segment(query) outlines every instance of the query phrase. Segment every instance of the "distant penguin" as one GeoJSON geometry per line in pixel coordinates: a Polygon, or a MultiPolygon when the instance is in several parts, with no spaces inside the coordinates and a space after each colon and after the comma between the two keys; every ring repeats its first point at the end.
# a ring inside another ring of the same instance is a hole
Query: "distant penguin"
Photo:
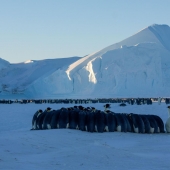
{"type": "Polygon", "coordinates": [[[60,108],[59,110],[55,110],[51,118],[50,124],[51,128],[51,129],[55,129],[59,128],[59,117],[61,110],[60,108]]]}
{"type": "Polygon", "coordinates": [[[115,131],[117,126],[116,121],[116,119],[114,113],[110,111],[106,111],[105,114],[105,131],[110,132],[114,132],[115,131]]]}
{"type": "Polygon", "coordinates": [[[43,112],[40,108],[34,115],[32,121],[32,129],[30,130],[36,130],[37,128],[37,119],[39,115],[43,112]]]}
{"type": "Polygon", "coordinates": [[[69,128],[69,113],[67,109],[65,108],[61,108],[61,111],[59,117],[59,121],[58,126],[59,124],[59,128],[69,128]]]}
{"type": "Polygon", "coordinates": [[[147,118],[145,115],[140,115],[141,119],[142,118],[144,125],[145,128],[144,129],[145,133],[150,133],[150,129],[151,129],[149,120],[147,118]]]}
{"type": "Polygon", "coordinates": [[[50,126],[51,119],[53,115],[54,112],[49,106],[46,110],[47,113],[44,118],[43,123],[42,129],[51,129],[51,124],[50,126]]]}
{"type": "Polygon", "coordinates": [[[170,133],[170,106],[166,107],[168,108],[168,118],[165,124],[166,132],[169,133],[170,133]]]}
{"type": "Polygon", "coordinates": [[[104,104],[104,109],[105,107],[104,112],[105,112],[111,108],[110,105],[111,104],[106,104],[105,106],[104,104]]]}
{"type": "Polygon", "coordinates": [[[124,103],[122,103],[118,106],[123,106],[123,107],[127,105],[124,103]]]}
{"type": "Polygon", "coordinates": [[[130,104],[133,105],[135,101],[133,100],[135,99],[130,99],[130,104]]]}
{"type": "Polygon", "coordinates": [[[134,132],[137,133],[144,133],[144,124],[142,118],[141,119],[140,115],[131,113],[129,116],[131,117],[133,124],[134,132]]]}
{"type": "Polygon", "coordinates": [[[102,133],[103,131],[104,133],[105,127],[105,113],[103,111],[97,110],[95,114],[95,128],[96,132],[102,133]]]}
{"type": "Polygon", "coordinates": [[[158,116],[156,115],[152,115],[156,122],[157,122],[158,128],[158,132],[161,133],[165,133],[163,120],[158,116]]]}
{"type": "Polygon", "coordinates": [[[158,99],[158,103],[160,106],[162,98],[159,97],[158,99]]]}

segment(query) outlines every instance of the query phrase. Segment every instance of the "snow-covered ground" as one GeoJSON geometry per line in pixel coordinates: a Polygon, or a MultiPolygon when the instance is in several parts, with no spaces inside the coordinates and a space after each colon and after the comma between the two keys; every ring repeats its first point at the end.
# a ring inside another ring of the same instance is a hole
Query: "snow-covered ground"
{"type": "MultiPolygon", "coordinates": [[[[0,169],[3,170],[73,170],[82,170],[123,170],[127,169],[144,170],[170,170],[170,134],[140,134],[116,132],[94,133],[83,132],[78,130],[64,129],[30,131],[32,118],[33,114],[39,109],[45,109],[49,107],[56,109],[63,107],[75,106],[70,104],[13,104],[9,105],[1,104],[0,107],[0,169]]],[[[128,105],[125,107],[121,107],[117,104],[111,104],[111,110],[118,113],[157,114],[163,119],[164,123],[168,118],[167,106],[164,102],[158,105],[158,103],[153,103],[153,105],[128,105]]],[[[104,104],[98,103],[96,104],[83,104],[84,107],[92,106],[102,110],[104,104]]]]}

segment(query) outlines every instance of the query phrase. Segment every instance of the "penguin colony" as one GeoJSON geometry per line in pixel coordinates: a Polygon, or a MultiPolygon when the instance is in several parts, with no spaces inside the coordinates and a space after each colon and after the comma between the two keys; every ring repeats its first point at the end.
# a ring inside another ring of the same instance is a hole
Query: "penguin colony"
{"type": "Polygon", "coordinates": [[[146,133],[165,133],[164,126],[164,124],[162,120],[159,116],[155,115],[141,115],[132,113],[128,114],[120,113],[115,113],[107,109],[109,109],[111,104],[107,104],[103,107],[105,107],[105,111],[97,110],[93,107],[88,107],[86,108],[81,106],[77,106],[66,108],[62,108],[58,110],[52,110],[52,109],[48,107],[44,112],[42,110],[38,110],[34,115],[32,121],[32,130],[58,129],[62,128],[77,129],[82,131],[93,132],[100,132],[98,133],[107,132],[112,132],[116,131],[121,132],[146,133]]]}

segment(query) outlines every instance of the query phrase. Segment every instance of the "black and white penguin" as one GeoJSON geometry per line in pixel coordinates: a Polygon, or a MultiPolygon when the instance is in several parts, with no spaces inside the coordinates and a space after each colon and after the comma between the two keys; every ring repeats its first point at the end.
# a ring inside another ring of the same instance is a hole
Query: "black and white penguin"
{"type": "Polygon", "coordinates": [[[105,104],[104,107],[105,108],[104,111],[105,112],[111,108],[110,104],[105,104]]]}
{"type": "Polygon", "coordinates": [[[95,132],[95,110],[91,110],[87,112],[87,131],[90,132],[95,132]]]}
{"type": "Polygon", "coordinates": [[[149,120],[150,126],[150,133],[158,133],[158,126],[156,121],[152,115],[146,115],[147,119],[149,120]]]}
{"type": "Polygon", "coordinates": [[[150,128],[150,123],[146,115],[140,115],[141,119],[142,118],[144,125],[145,129],[144,127],[145,130],[145,133],[150,133],[151,127],[150,128]]]}
{"type": "Polygon", "coordinates": [[[37,124],[37,128],[38,130],[42,130],[43,128],[43,121],[47,113],[47,110],[44,111],[44,112],[39,115],[36,122],[37,124]]]}
{"type": "Polygon", "coordinates": [[[155,120],[156,120],[158,127],[158,132],[161,133],[165,133],[163,120],[158,116],[156,115],[152,115],[155,120]]]}
{"type": "Polygon", "coordinates": [[[170,106],[166,107],[168,108],[168,118],[165,124],[166,132],[169,133],[170,133],[170,106]]]}
{"type": "Polygon", "coordinates": [[[34,115],[32,121],[32,129],[30,130],[36,130],[37,128],[37,119],[39,115],[43,112],[40,108],[34,115]]]}
{"type": "Polygon", "coordinates": [[[51,129],[55,129],[59,128],[59,117],[61,110],[60,108],[59,110],[55,110],[51,118],[50,124],[51,128],[51,129]]]}
{"type": "Polygon", "coordinates": [[[69,116],[69,128],[72,129],[78,129],[78,123],[79,113],[79,109],[77,108],[68,108],[69,116]]]}
{"type": "Polygon", "coordinates": [[[69,128],[69,113],[67,109],[65,108],[61,108],[61,111],[59,115],[59,119],[58,128],[69,128]]]}
{"type": "Polygon", "coordinates": [[[128,130],[132,130],[129,132],[134,132],[134,128],[132,119],[131,118],[130,114],[126,114],[127,120],[128,118],[129,126],[131,127],[127,127],[130,129],[128,130]]]}
{"type": "Polygon", "coordinates": [[[77,116],[79,116],[78,120],[78,124],[79,130],[83,131],[87,131],[87,109],[85,108],[80,108],[79,115],[77,116]]]}
{"type": "Polygon", "coordinates": [[[125,124],[126,132],[132,132],[133,131],[131,127],[130,123],[126,114],[122,114],[123,117],[126,125],[125,124]]]}
{"type": "Polygon", "coordinates": [[[126,131],[123,117],[122,116],[120,113],[116,113],[114,114],[116,121],[116,130],[119,132],[125,132],[126,131]]]}
{"type": "Polygon", "coordinates": [[[135,100],[134,99],[130,99],[130,103],[132,106],[135,102],[135,100]]]}
{"type": "Polygon", "coordinates": [[[134,132],[137,133],[144,133],[145,132],[144,129],[145,128],[144,125],[142,118],[141,119],[140,115],[131,113],[132,114],[129,114],[130,117],[133,123],[134,132]]]}
{"type": "Polygon", "coordinates": [[[162,98],[160,96],[158,99],[158,103],[160,106],[162,98]]]}
{"type": "Polygon", "coordinates": [[[47,113],[44,118],[43,123],[42,129],[51,129],[51,124],[50,126],[52,116],[53,116],[54,111],[53,111],[49,106],[46,110],[47,113]]]}
{"type": "Polygon", "coordinates": [[[125,129],[121,132],[127,132],[128,124],[127,120],[124,114],[123,113],[119,114],[121,115],[124,128],[125,129]]]}
{"type": "Polygon", "coordinates": [[[118,106],[123,106],[123,107],[127,105],[124,103],[122,103],[118,106]]]}
{"type": "Polygon", "coordinates": [[[97,110],[95,113],[95,131],[101,133],[103,133],[105,129],[105,113],[103,111],[97,110]]]}
{"type": "Polygon", "coordinates": [[[105,114],[105,131],[110,132],[114,132],[115,131],[117,126],[116,121],[116,119],[114,113],[110,111],[106,111],[105,114]]]}

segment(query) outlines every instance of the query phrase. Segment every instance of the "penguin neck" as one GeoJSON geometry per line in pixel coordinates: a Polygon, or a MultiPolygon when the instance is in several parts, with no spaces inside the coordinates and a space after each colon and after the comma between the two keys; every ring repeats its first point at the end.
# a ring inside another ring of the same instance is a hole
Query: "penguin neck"
{"type": "Polygon", "coordinates": [[[107,110],[109,109],[105,107],[104,113],[105,112],[109,111],[107,110]]]}
{"type": "Polygon", "coordinates": [[[38,117],[42,112],[39,112],[37,116],[38,117]]]}
{"type": "Polygon", "coordinates": [[[168,117],[170,117],[170,108],[168,108],[168,117]]]}

